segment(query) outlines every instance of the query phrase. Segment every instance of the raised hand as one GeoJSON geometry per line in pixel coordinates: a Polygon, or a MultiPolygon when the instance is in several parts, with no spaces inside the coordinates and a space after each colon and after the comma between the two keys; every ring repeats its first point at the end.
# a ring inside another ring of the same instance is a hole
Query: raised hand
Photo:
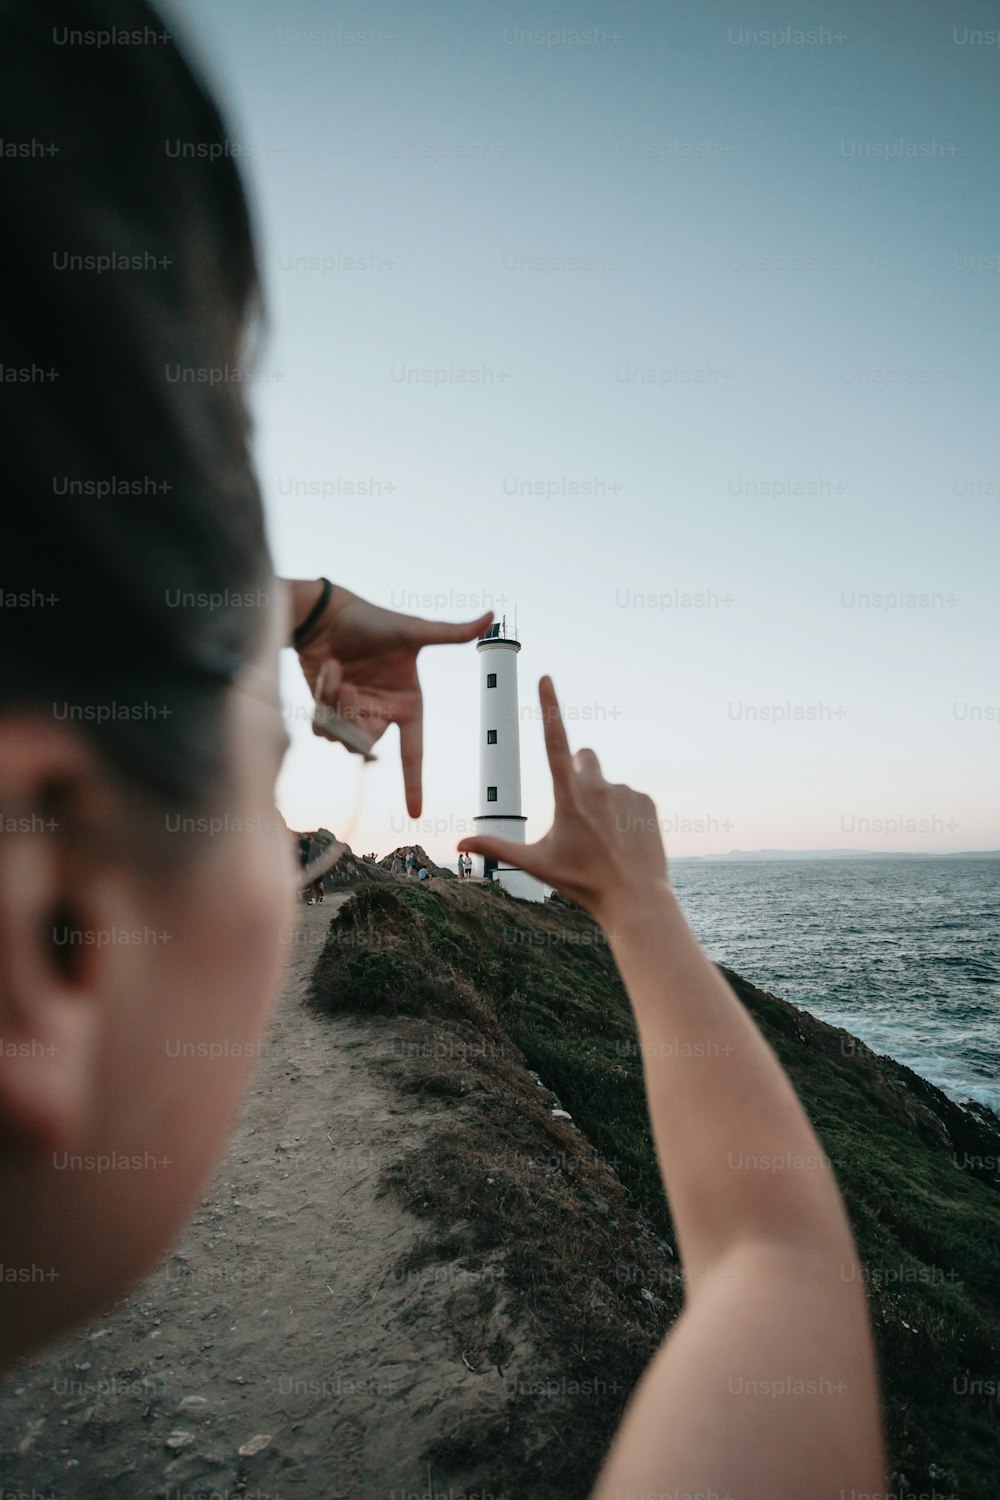
{"type": "Polygon", "coordinates": [[[605,928],[640,892],[647,893],[652,886],[661,891],[667,884],[666,860],[654,803],[648,796],[622,784],[610,784],[604,778],[596,755],[590,748],[571,753],[551,678],[545,676],[538,683],[547,754],[552,775],[555,807],[552,827],[537,843],[522,845],[488,835],[464,837],[457,848],[497,859],[527,871],[585,907],[605,928]]]}
{"type": "MultiPolygon", "coordinates": [[[[304,643],[297,647],[300,663],[315,698],[358,727],[373,745],[393,722],[399,726],[407,812],[413,818],[420,816],[422,805],[421,779],[423,750],[422,697],[417,670],[417,655],[424,646],[463,643],[477,639],[492,621],[492,610],[464,623],[436,622],[382,608],[337,585],[327,607],[304,643]]],[[[320,720],[313,724],[316,734],[325,734],[320,720]]]]}

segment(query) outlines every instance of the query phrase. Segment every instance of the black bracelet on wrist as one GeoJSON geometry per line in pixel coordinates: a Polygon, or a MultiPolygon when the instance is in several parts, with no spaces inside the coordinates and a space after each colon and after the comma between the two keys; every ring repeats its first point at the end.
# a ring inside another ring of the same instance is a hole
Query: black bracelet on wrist
{"type": "Polygon", "coordinates": [[[329,601],[334,586],[329,579],[324,577],[320,580],[323,586],[321,594],[305,619],[293,632],[292,643],[296,648],[303,644],[304,640],[323,613],[329,601]]]}

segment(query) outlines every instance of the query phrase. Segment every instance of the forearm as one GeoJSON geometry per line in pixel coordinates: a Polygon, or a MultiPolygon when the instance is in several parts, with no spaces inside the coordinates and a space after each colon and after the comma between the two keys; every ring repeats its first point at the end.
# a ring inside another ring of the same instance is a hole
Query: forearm
{"type": "Polygon", "coordinates": [[[300,627],[321,598],[324,586],[322,578],[314,579],[283,579],[282,581],[288,591],[290,606],[291,627],[293,631],[300,627]]]}
{"type": "Polygon", "coordinates": [[[797,1245],[836,1254],[847,1264],[854,1263],[855,1251],[839,1192],[821,1147],[777,1058],[690,930],[671,890],[656,886],[621,910],[608,925],[610,944],[635,1011],[654,1140],[690,1286],[736,1247],[749,1243],[797,1245]]]}
{"type": "Polygon", "coordinates": [[[591,1499],[622,1500],[624,1496],[739,1496],[789,1500],[832,1500],[887,1494],[878,1387],[862,1286],[845,1278],[836,1257],[790,1248],[736,1249],[689,1303],[634,1390],[591,1499]]]}
{"type": "Polygon", "coordinates": [[[620,904],[618,918],[605,925],[635,1012],[654,1139],[676,1229],[685,1278],[685,1309],[634,1393],[598,1481],[592,1500],[617,1500],[626,1493],[705,1493],[808,1497],[821,1500],[883,1490],[884,1467],[876,1368],[856,1254],[840,1195],[819,1143],[776,1057],[692,933],[665,883],[620,904]]]}

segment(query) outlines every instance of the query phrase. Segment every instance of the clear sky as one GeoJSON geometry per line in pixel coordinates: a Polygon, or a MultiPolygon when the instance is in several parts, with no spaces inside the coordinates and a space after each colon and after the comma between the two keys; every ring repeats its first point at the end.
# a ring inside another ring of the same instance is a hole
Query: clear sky
{"type": "MultiPolygon", "coordinates": [[[[270,326],[255,389],[259,464],[276,564],[283,573],[328,576],[381,603],[441,618],[472,617],[489,604],[519,622],[524,806],[530,839],[545,831],[552,806],[535,685],[549,671],[565,706],[572,744],[595,747],[607,775],[651,792],[676,856],[766,846],[949,850],[1000,847],[997,558],[1000,496],[996,378],[1000,297],[1000,37],[990,4],[698,5],[694,0],[612,4],[323,3],[319,0],[177,0],[174,8],[209,64],[257,208],[270,326]]],[[[446,861],[477,810],[478,662],[473,645],[423,653],[426,718],[425,821],[406,820],[395,729],[384,738],[351,842],[379,853],[411,840],[446,861]]],[[[346,833],[359,779],[353,757],[311,737],[295,660],[286,652],[288,713],[295,742],[278,789],[289,823],[346,833]]]]}

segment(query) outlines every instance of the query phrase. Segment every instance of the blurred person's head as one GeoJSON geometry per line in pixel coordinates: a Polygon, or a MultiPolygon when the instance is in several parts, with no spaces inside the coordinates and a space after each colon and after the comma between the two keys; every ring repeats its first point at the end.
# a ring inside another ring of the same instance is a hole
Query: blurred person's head
{"type": "Polygon", "coordinates": [[[3,306],[0,316],[0,405],[8,514],[0,619],[0,1254],[9,1282],[0,1306],[0,1358],[7,1359],[111,1301],[159,1258],[194,1209],[223,1144],[279,976],[280,929],[290,913],[292,855],[272,797],[284,739],[277,684],[277,653],[288,626],[264,537],[260,498],[248,454],[247,341],[259,293],[247,203],[217,110],[158,16],[141,0],[0,0],[0,104],[3,306]]]}

